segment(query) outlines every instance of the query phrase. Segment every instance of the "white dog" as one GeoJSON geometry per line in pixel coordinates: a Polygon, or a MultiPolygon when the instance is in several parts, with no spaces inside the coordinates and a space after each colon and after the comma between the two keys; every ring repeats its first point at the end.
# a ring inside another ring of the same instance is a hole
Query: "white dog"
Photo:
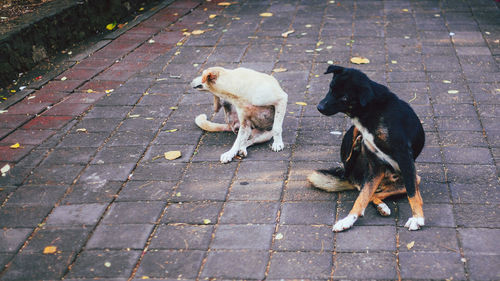
{"type": "Polygon", "coordinates": [[[204,130],[212,132],[219,131],[232,131],[237,133],[237,137],[231,149],[220,156],[220,162],[225,163],[230,162],[238,154],[243,157],[247,155],[247,147],[253,144],[265,142],[273,138],[272,150],[279,151],[284,148],[282,137],[282,126],[287,105],[288,95],[284,92],[275,78],[269,75],[245,68],[239,68],[232,70],[219,67],[212,67],[203,71],[202,76],[197,77],[190,83],[194,89],[209,91],[214,95],[214,109],[217,113],[220,108],[224,108],[226,124],[218,124],[207,120],[207,116],[203,114],[196,117],[195,121],[198,126],[204,130]]]}

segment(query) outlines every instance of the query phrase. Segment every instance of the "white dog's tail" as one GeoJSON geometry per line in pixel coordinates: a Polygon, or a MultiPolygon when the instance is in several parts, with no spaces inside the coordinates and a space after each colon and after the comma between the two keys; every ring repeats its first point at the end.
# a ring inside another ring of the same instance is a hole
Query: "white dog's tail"
{"type": "Polygon", "coordinates": [[[329,170],[318,170],[309,175],[307,179],[312,185],[319,189],[329,192],[337,192],[347,190],[353,190],[357,188],[347,180],[343,178],[344,169],[340,168],[329,170]]]}
{"type": "Polygon", "coordinates": [[[212,122],[208,120],[206,114],[200,114],[195,118],[195,122],[197,126],[206,131],[212,132],[225,131],[232,131],[229,125],[227,124],[221,124],[212,122]]]}

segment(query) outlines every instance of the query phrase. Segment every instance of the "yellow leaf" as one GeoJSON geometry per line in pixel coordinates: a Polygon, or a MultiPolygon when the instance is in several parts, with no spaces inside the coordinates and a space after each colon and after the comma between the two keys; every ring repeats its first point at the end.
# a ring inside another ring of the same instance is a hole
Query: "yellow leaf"
{"type": "Polygon", "coordinates": [[[287,31],[281,34],[282,37],[287,38],[289,34],[296,32],[292,29],[292,30],[287,31]]]}
{"type": "Polygon", "coordinates": [[[143,11],[144,9],[144,7],[142,7],[138,9],[140,10],[138,11],[143,11]]]}
{"type": "Polygon", "coordinates": [[[110,266],[111,268],[111,263],[106,261],[104,264],[104,266],[109,268],[110,266]]]}
{"type": "Polygon", "coordinates": [[[179,129],[168,129],[170,130],[166,130],[164,131],[169,133],[177,131],[179,129]]]}
{"type": "Polygon", "coordinates": [[[55,246],[48,246],[44,248],[43,253],[44,254],[53,254],[57,252],[57,247],[55,246]]]}
{"type": "Polygon", "coordinates": [[[296,102],[297,106],[298,105],[306,106],[308,104],[304,102],[296,102]]]}
{"type": "Polygon", "coordinates": [[[95,91],[91,89],[89,89],[85,92],[89,93],[93,93],[95,91]]]}
{"type": "Polygon", "coordinates": [[[391,60],[392,65],[393,64],[397,64],[397,61],[395,60],[391,60]]]}
{"type": "Polygon", "coordinates": [[[134,115],[129,115],[129,118],[136,118],[140,116],[139,114],[132,114],[134,115]]]}
{"type": "Polygon", "coordinates": [[[168,109],[170,109],[175,110],[179,108],[177,106],[173,106],[168,109]]]}
{"type": "Polygon", "coordinates": [[[415,243],[415,241],[411,241],[413,242],[408,243],[406,246],[409,251],[412,247],[413,249],[413,247],[415,243]]]}
{"type": "Polygon", "coordinates": [[[16,143],[12,145],[11,144],[10,148],[15,149],[20,148],[20,144],[18,143],[16,143]]]}
{"type": "Polygon", "coordinates": [[[443,80],[442,82],[446,84],[451,84],[452,82],[448,80],[443,80]]]}
{"type": "Polygon", "coordinates": [[[112,22],[114,23],[111,23],[107,25],[106,24],[106,29],[111,30],[112,30],[116,27],[117,23],[116,22],[112,22]]]}
{"type": "Polygon", "coordinates": [[[457,90],[448,90],[448,93],[451,94],[457,94],[460,92],[457,90]]]}
{"type": "Polygon", "coordinates": [[[104,91],[106,92],[104,93],[110,93],[114,91],[114,89],[109,89],[104,91]]]}
{"type": "Polygon", "coordinates": [[[204,219],[203,222],[205,224],[210,224],[211,222],[211,220],[209,219],[204,219]]]}
{"type": "Polygon", "coordinates": [[[268,12],[264,12],[266,13],[261,13],[260,16],[263,17],[269,17],[273,16],[273,14],[268,12]]]}
{"type": "Polygon", "coordinates": [[[358,64],[368,64],[370,62],[368,58],[360,57],[353,57],[350,59],[351,63],[358,64]]]}
{"type": "Polygon", "coordinates": [[[272,72],[280,73],[281,72],[285,72],[288,70],[285,68],[277,68],[272,70],[274,71],[272,72]]]}
{"type": "Polygon", "coordinates": [[[190,33],[194,35],[199,35],[205,33],[205,31],[203,30],[194,30],[190,33]]]}
{"type": "Polygon", "coordinates": [[[61,81],[63,81],[67,80],[67,77],[65,76],[61,78],[61,81]]]}
{"type": "Polygon", "coordinates": [[[141,279],[149,279],[149,276],[142,276],[141,279]]]}
{"type": "Polygon", "coordinates": [[[87,132],[87,129],[85,128],[79,128],[75,131],[78,132],[87,132]]]}
{"type": "Polygon", "coordinates": [[[208,18],[212,19],[216,17],[218,15],[214,14],[212,14],[208,16],[210,17],[208,18]]]}
{"type": "Polygon", "coordinates": [[[174,160],[182,156],[181,151],[169,151],[164,153],[164,157],[168,160],[174,160]]]}
{"type": "Polygon", "coordinates": [[[221,2],[217,4],[220,6],[228,6],[232,4],[228,2],[227,2],[221,2]]]}
{"type": "Polygon", "coordinates": [[[403,12],[409,12],[409,10],[407,9],[402,9],[403,12]]]}

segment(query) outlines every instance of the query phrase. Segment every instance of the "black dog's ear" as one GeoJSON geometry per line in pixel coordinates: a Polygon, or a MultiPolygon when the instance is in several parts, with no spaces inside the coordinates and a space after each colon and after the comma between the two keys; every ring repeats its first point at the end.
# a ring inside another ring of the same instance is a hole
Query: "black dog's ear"
{"type": "Polygon", "coordinates": [[[330,65],[327,69],[325,73],[323,74],[335,73],[333,74],[337,75],[343,72],[344,68],[344,67],[334,65],[330,65]]]}
{"type": "Polygon", "coordinates": [[[358,89],[359,91],[359,101],[361,106],[364,107],[370,102],[374,99],[375,95],[370,85],[363,85],[358,89]]]}

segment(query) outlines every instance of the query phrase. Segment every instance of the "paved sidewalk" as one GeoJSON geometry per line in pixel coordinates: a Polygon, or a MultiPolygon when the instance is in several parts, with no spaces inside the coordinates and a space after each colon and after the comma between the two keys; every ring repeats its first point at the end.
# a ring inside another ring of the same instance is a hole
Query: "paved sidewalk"
{"type": "Polygon", "coordinates": [[[71,67],[0,114],[0,167],[11,167],[0,179],[0,280],[64,280],[223,279],[408,279],[500,280],[500,166],[500,12],[494,1],[346,0],[269,1],[237,0],[224,7],[219,1],[174,1],[120,36],[102,41],[67,62],[71,67]],[[422,183],[426,227],[413,233],[402,227],[411,212],[406,198],[387,199],[393,215],[381,218],[371,207],[351,230],[336,234],[331,231],[332,224],[350,210],[357,193],[331,194],[312,189],[304,179],[312,170],[338,165],[341,134],[351,123],[344,116],[324,117],[314,108],[327,89],[331,75],[322,75],[330,62],[346,66],[354,55],[369,58],[370,64],[354,66],[366,72],[372,79],[386,85],[411,104],[423,122],[428,142],[417,164],[422,183]],[[272,153],[269,143],[249,148],[247,158],[220,165],[219,156],[230,147],[236,136],[230,133],[205,133],[195,126],[194,117],[202,112],[222,121],[222,114],[212,115],[211,95],[191,90],[188,83],[205,68],[216,65],[230,67],[244,66],[275,75],[289,96],[284,132],[285,150],[272,153]],[[170,161],[161,156],[172,149],[182,151],[182,158],[170,161]],[[293,29],[286,39],[281,34],[293,29]]]}

